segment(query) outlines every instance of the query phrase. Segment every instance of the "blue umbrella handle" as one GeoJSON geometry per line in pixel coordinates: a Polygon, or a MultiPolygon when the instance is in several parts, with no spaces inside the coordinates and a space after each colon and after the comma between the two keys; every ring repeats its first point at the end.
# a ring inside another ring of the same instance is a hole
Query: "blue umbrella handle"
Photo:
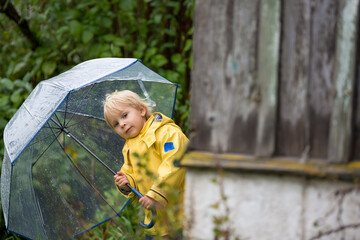
{"type": "MultiPolygon", "coordinates": [[[[154,226],[155,222],[154,218],[157,216],[156,210],[153,206],[151,209],[152,214],[152,218],[150,223],[148,224],[142,223],[144,222],[139,221],[139,225],[144,228],[147,228],[148,229],[154,226]]],[[[134,194],[140,198],[144,197],[142,196],[144,195],[140,193],[137,189],[133,188],[130,184],[126,184],[131,190],[134,194]]]]}

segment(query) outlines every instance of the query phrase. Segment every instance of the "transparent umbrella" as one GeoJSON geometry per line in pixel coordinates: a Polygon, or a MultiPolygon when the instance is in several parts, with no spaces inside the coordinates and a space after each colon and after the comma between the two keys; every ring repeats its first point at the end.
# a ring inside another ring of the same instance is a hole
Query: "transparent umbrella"
{"type": "Polygon", "coordinates": [[[30,239],[72,239],[94,227],[120,214],[129,201],[118,192],[113,181],[113,172],[119,170],[123,164],[122,147],[125,141],[108,127],[103,116],[103,102],[107,94],[117,90],[132,90],[150,102],[156,110],[172,117],[176,96],[177,86],[148,68],[137,59],[101,58],[86,61],[55,77],[39,83],[6,126],[4,133],[5,149],[1,177],[1,201],[7,230],[30,239]]]}

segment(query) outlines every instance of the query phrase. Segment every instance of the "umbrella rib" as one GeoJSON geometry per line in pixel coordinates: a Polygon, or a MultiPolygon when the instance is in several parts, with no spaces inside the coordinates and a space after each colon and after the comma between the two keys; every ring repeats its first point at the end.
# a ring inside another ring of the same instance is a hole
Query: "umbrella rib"
{"type": "MultiPolygon", "coordinates": [[[[34,181],[33,168],[31,168],[31,176],[32,180],[31,182],[32,186],[31,188],[31,192],[33,195],[33,199],[34,197],[37,208],[40,220],[42,223],[43,234],[47,237],[45,238],[48,239],[47,233],[44,226],[45,226],[45,223],[44,218],[42,213],[42,209],[41,209],[38,197],[35,192],[34,185],[34,181]]],[[[32,167],[34,166],[33,164],[32,167]]]]}
{"type": "Polygon", "coordinates": [[[62,132],[57,133],[57,136],[53,131],[53,134],[55,137],[53,140],[47,147],[39,156],[32,164],[32,168],[37,162],[50,147],[58,137],[61,133],[62,132]]]}
{"type": "MultiPolygon", "coordinates": [[[[102,195],[91,182],[87,178],[83,172],[81,170],[75,163],[69,154],[65,152],[66,151],[62,148],[65,154],[77,171],[89,185],[94,191],[98,193],[102,200],[116,213],[118,212],[106,201],[106,200],[102,195]]],[[[58,145],[59,144],[61,147],[61,144],[57,138],[58,145]]]]}
{"type": "MultiPolygon", "coordinates": [[[[28,145],[31,146],[44,140],[48,138],[53,136],[54,135],[54,133],[51,134],[47,135],[49,136],[44,136],[44,137],[36,141],[35,141],[32,142],[28,145]]],[[[56,132],[55,133],[56,134],[59,133],[60,133],[60,129],[54,128],[58,131],[56,132]]],[[[45,127],[48,128],[50,127],[45,127]]],[[[52,129],[51,127],[50,129],[52,129]]]]}
{"type": "MultiPolygon", "coordinates": [[[[93,84],[87,92],[83,93],[82,99],[83,99],[88,95],[95,85],[93,84]]],[[[73,114],[64,126],[66,126],[72,119],[74,115],[75,114],[73,114]]],[[[80,104],[79,104],[74,112],[76,113],[79,109],[80,108],[80,104]]]]}
{"type": "MultiPolygon", "coordinates": [[[[59,197],[60,195],[60,199],[61,201],[74,216],[77,216],[76,212],[73,208],[66,200],[62,195],[60,191],[59,197]]],[[[82,224],[80,220],[79,219],[78,224],[84,229],[88,228],[83,224],[82,224]]],[[[59,193],[60,190],[59,189],[55,190],[59,193]]]]}
{"type": "MultiPolygon", "coordinates": [[[[71,111],[67,111],[67,113],[70,113],[76,115],[85,117],[92,118],[99,120],[105,121],[105,119],[103,118],[88,114],[82,113],[71,111]]],[[[64,110],[57,110],[57,112],[64,112],[65,114],[64,110]]],[[[66,127],[68,126],[67,124],[66,127]]]]}
{"type": "Polygon", "coordinates": [[[45,126],[43,128],[53,129],[62,130],[58,127],[46,126],[45,126]]]}
{"type": "Polygon", "coordinates": [[[67,126],[67,128],[70,128],[79,124],[83,122],[88,120],[89,119],[84,119],[84,120],[77,122],[73,124],[67,126]]]}
{"type": "MultiPolygon", "coordinates": [[[[74,140],[81,146],[91,155],[98,161],[114,175],[116,175],[116,172],[113,170],[104,162],[94,153],[84,144],[72,134],[69,130],[64,127],[62,127],[61,130],[63,131],[74,140]]],[[[60,127],[61,126],[60,123],[56,122],[57,121],[52,118],[51,119],[54,123],[60,127]]]]}
{"type": "Polygon", "coordinates": [[[65,126],[67,114],[68,103],[69,97],[67,97],[66,100],[65,108],[64,117],[63,126],[65,126]]]}
{"type": "MultiPolygon", "coordinates": [[[[63,204],[67,206],[70,212],[72,212],[73,215],[76,216],[76,214],[72,207],[70,206],[61,194],[59,194],[60,198],[63,203],[63,204]]],[[[54,141],[52,143],[56,140],[67,157],[69,158],[68,154],[65,151],[63,147],[60,142],[59,143],[58,137],[60,134],[54,139],[54,141]]],[[[85,229],[87,228],[85,226],[81,226],[85,229]]],[[[99,195],[101,195],[100,192],[99,195]]],[[[81,172],[80,174],[82,175],[81,172]]],[[[80,222],[79,224],[81,224],[80,222]]]]}
{"type": "MultiPolygon", "coordinates": [[[[51,131],[55,137],[53,141],[49,144],[47,148],[43,151],[32,165],[32,167],[35,165],[40,158],[49,148],[59,136],[61,133],[61,131],[55,133],[49,123],[46,123],[51,127],[49,127],[51,131]]],[[[51,136],[50,134],[49,137],[51,136]]]]}
{"type": "MultiPolygon", "coordinates": [[[[61,122],[59,119],[59,118],[56,113],[54,115],[59,123],[60,122],[61,122]]],[[[59,126],[60,128],[61,130],[61,126],[59,126]]],[[[63,124],[63,126],[64,126],[64,125],[63,124]]]]}
{"type": "MultiPolygon", "coordinates": [[[[65,139],[66,139],[64,135],[63,140],[63,145],[61,147],[63,150],[65,147],[65,139]]],[[[60,129],[60,133],[62,130],[62,126],[58,126],[57,124],[59,131],[60,129]]],[[[51,130],[53,133],[52,129],[51,127],[51,130]]],[[[48,125],[50,126],[49,122],[48,125]]],[[[60,135],[59,133],[58,137],[60,135]]],[[[56,129],[55,127],[54,129],[56,129]]]]}
{"type": "MultiPolygon", "coordinates": [[[[105,120],[103,119],[88,115],[84,114],[73,113],[74,115],[78,115],[84,117],[92,118],[98,120],[104,121],[105,123],[105,120]]],[[[85,120],[82,120],[70,125],[67,125],[66,128],[70,128],[79,124],[85,121],[88,121],[88,119],[83,119],[85,120]]]]}

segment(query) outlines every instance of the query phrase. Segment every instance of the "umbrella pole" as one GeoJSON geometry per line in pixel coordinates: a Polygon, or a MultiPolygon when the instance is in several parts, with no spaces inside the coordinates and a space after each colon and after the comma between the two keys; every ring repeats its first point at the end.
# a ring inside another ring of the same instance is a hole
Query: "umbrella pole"
{"type": "Polygon", "coordinates": [[[76,142],[80,145],[89,153],[97,160],[106,168],[114,175],[116,175],[116,172],[113,170],[104,162],[94,153],[85,145],[71,133],[71,132],[58,122],[52,118],[49,120],[52,120],[60,129],[62,131],[69,136],[76,142]]]}
{"type": "MultiPolygon", "coordinates": [[[[114,175],[118,174],[113,170],[104,162],[94,153],[85,145],[71,133],[71,132],[58,122],[52,118],[49,119],[56,124],[60,129],[62,131],[69,136],[76,142],[80,145],[91,155],[98,161],[108,170],[114,175]]],[[[140,221],[139,224],[141,227],[145,228],[149,228],[153,227],[155,223],[154,218],[157,215],[155,207],[151,209],[152,215],[152,219],[150,223],[148,224],[146,224],[140,221]]],[[[140,198],[144,197],[143,196],[137,189],[133,188],[130,184],[126,184],[131,190],[134,194],[140,198]]]]}

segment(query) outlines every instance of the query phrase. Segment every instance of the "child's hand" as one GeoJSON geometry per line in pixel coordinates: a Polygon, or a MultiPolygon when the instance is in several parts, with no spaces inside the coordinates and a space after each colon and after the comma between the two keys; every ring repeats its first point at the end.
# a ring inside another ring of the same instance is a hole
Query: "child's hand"
{"type": "Polygon", "coordinates": [[[159,208],[163,207],[163,205],[157,201],[147,196],[143,196],[145,197],[140,198],[139,203],[145,208],[149,210],[153,206],[157,207],[155,208],[159,208]]]}
{"type": "Polygon", "coordinates": [[[125,174],[119,171],[116,175],[114,175],[115,184],[120,188],[126,190],[126,191],[130,191],[131,189],[127,186],[125,185],[129,183],[129,182],[125,174]]]}

